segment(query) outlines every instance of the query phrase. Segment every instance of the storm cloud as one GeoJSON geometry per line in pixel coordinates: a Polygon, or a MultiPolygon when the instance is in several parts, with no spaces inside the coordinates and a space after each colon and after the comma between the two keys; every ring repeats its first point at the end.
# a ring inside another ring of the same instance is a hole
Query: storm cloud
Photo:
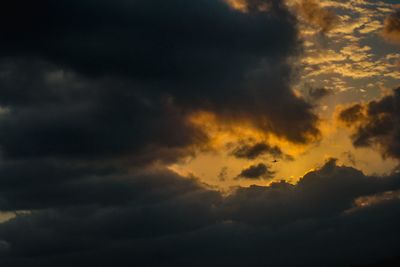
{"type": "MultiPolygon", "coordinates": [[[[202,111],[214,114],[220,123],[243,122],[261,132],[289,143],[307,144],[319,138],[318,119],[311,104],[291,91],[297,77],[296,64],[302,52],[298,21],[282,0],[245,0],[245,10],[236,9],[221,0],[131,0],[70,0],[50,1],[6,0],[0,4],[1,41],[0,51],[0,213],[16,214],[0,224],[0,266],[189,266],[254,265],[295,266],[355,264],[367,263],[395,256],[399,221],[399,205],[397,197],[380,199],[381,194],[395,196],[400,187],[398,174],[387,177],[367,176],[354,168],[338,166],[334,159],[303,177],[299,183],[274,182],[269,186],[238,187],[227,195],[204,183],[197,177],[174,172],[168,166],[193,157],[207,146],[210,137],[203,127],[192,122],[191,117],[202,111]],[[368,205],[357,205],[362,196],[368,205]]],[[[231,153],[237,158],[251,160],[264,156],[282,159],[292,159],[278,147],[255,142],[240,144],[231,153]]],[[[269,179],[275,173],[262,163],[243,171],[241,175],[248,180],[269,179]]],[[[384,102],[370,104],[371,113],[391,112],[398,115],[394,108],[383,111],[384,102]]],[[[228,169],[222,169],[220,179],[226,179],[228,169]]],[[[395,95],[385,102],[396,103],[395,95]]]]}
{"type": "Polygon", "coordinates": [[[250,11],[245,13],[234,10],[225,3],[217,0],[179,1],[104,1],[62,1],[55,4],[51,1],[32,2],[20,0],[2,3],[1,23],[9,25],[0,31],[5,40],[1,45],[1,83],[0,102],[12,111],[2,116],[0,141],[5,155],[20,157],[30,153],[46,156],[105,156],[135,152],[148,147],[174,147],[178,150],[191,144],[204,141],[202,133],[187,123],[187,115],[200,110],[214,112],[222,117],[236,118],[251,121],[254,127],[283,137],[293,142],[303,143],[320,134],[316,127],[317,118],[312,112],[312,107],[292,93],[290,87],[293,74],[289,58],[294,58],[300,49],[295,20],[281,1],[265,1],[270,7],[268,12],[250,11]],[[174,135],[181,132],[184,136],[174,135]],[[178,129],[170,134],[171,129],[178,129]]]}
{"type": "MultiPolygon", "coordinates": [[[[349,167],[337,166],[335,160],[331,160],[318,170],[307,174],[296,186],[284,182],[274,183],[267,187],[254,186],[239,189],[226,198],[221,193],[205,188],[194,179],[182,177],[165,170],[121,175],[106,179],[110,174],[105,171],[99,173],[94,186],[92,176],[81,170],[81,178],[71,182],[80,186],[63,186],[63,204],[58,201],[60,197],[57,186],[51,183],[45,188],[31,188],[30,192],[35,191],[47,197],[44,203],[54,203],[46,206],[38,206],[27,197],[24,206],[14,206],[19,208],[42,207],[27,214],[22,214],[0,225],[0,236],[4,244],[0,262],[6,266],[71,266],[129,266],[133,264],[150,266],[189,265],[200,266],[206,264],[213,266],[229,264],[239,265],[306,266],[314,265],[335,266],[347,266],[378,261],[396,256],[399,216],[399,199],[396,194],[378,201],[363,201],[361,205],[357,198],[378,199],[381,193],[400,190],[400,180],[398,176],[380,177],[365,176],[359,171],[349,167]],[[354,252],[354,245],[365,253],[359,254],[354,252]],[[283,256],[290,251],[291,257],[283,256]]],[[[23,200],[25,190],[20,190],[18,201],[9,197],[6,202],[15,205],[23,200]]]]}
{"type": "Polygon", "coordinates": [[[395,89],[392,95],[386,96],[379,100],[372,101],[364,105],[360,105],[358,104],[344,109],[339,115],[339,119],[343,121],[355,131],[352,136],[353,144],[357,147],[372,147],[376,146],[380,148],[383,156],[395,158],[400,158],[400,130],[399,126],[400,118],[400,89],[395,89]]]}

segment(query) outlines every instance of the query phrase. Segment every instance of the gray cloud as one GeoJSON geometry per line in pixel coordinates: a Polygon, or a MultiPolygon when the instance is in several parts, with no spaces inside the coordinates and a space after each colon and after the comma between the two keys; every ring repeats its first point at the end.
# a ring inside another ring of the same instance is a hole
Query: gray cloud
{"type": "MultiPolygon", "coordinates": [[[[172,148],[176,153],[166,160],[174,161],[176,157],[188,154],[184,147],[205,141],[204,134],[185,121],[191,113],[201,110],[215,112],[220,116],[247,120],[261,130],[274,133],[293,142],[307,142],[319,134],[316,124],[317,120],[310,105],[294,95],[291,89],[292,68],[287,59],[296,56],[300,50],[295,19],[280,0],[266,1],[270,7],[268,14],[251,8],[248,13],[236,12],[221,1],[207,1],[185,2],[180,0],[168,1],[135,1],[131,3],[121,0],[112,3],[105,1],[59,1],[57,5],[48,0],[37,3],[20,0],[5,2],[2,7],[0,23],[7,24],[1,31],[4,40],[0,47],[2,51],[0,68],[4,74],[0,79],[0,103],[13,111],[2,117],[0,142],[5,155],[9,157],[41,156],[76,157],[110,157],[147,153],[142,150],[172,148]]],[[[252,1],[249,6],[258,5],[261,1],[252,1]]]]}
{"type": "MultiPolygon", "coordinates": [[[[248,13],[233,10],[222,1],[213,0],[129,1],[78,0],[42,1],[14,0],[1,3],[0,17],[2,41],[0,45],[0,211],[23,210],[15,218],[0,224],[0,266],[143,266],[292,265],[339,265],[374,261],[395,255],[398,243],[392,240],[398,233],[398,207],[396,199],[361,209],[354,209],[354,200],[358,197],[399,189],[398,176],[383,177],[369,177],[352,168],[336,166],[334,160],[304,177],[299,184],[275,183],[267,187],[240,188],[229,196],[208,188],[193,177],[183,177],[162,166],[196,154],[197,148],[208,142],[206,133],[187,119],[197,111],[213,111],[220,119],[245,120],[254,127],[295,143],[307,143],[319,136],[317,116],[312,112],[312,106],[292,92],[293,68],[290,62],[296,59],[301,50],[295,17],[289,12],[284,2],[278,0],[250,1],[248,13]],[[269,12],[261,12],[257,6],[267,3],[269,12]],[[363,254],[354,256],[354,247],[359,247],[363,254]]],[[[265,153],[283,157],[279,148],[263,145],[244,147],[239,156],[253,158],[265,153]]],[[[263,176],[272,174],[266,165],[258,165],[253,169],[263,176]]]]}
{"type": "MultiPolygon", "coordinates": [[[[296,266],[324,265],[329,266],[347,266],[372,262],[396,256],[399,215],[399,198],[389,199],[371,205],[355,206],[355,199],[364,196],[373,196],[379,193],[400,190],[400,180],[398,176],[382,177],[365,176],[354,168],[336,166],[335,160],[330,160],[320,169],[308,174],[296,185],[279,182],[267,187],[256,186],[239,189],[228,197],[223,197],[217,192],[204,188],[194,180],[188,180],[167,171],[130,175],[125,178],[114,177],[107,180],[107,174],[100,174],[97,186],[80,186],[81,192],[68,186],[63,189],[69,192],[69,206],[61,206],[57,201],[51,206],[34,211],[30,214],[20,214],[14,219],[0,225],[0,236],[9,246],[9,250],[3,252],[0,262],[6,266],[51,266],[55,264],[62,266],[94,266],[115,265],[128,266],[134,264],[153,266],[168,265],[219,266],[223,264],[249,265],[296,266]],[[93,201],[74,201],[88,194],[93,201]],[[366,253],[354,253],[354,245],[366,253]],[[125,185],[115,189],[116,184],[125,185]],[[110,191],[114,197],[110,198],[110,191]]],[[[88,178],[80,178],[77,183],[86,184],[88,178]]],[[[47,190],[52,193],[54,186],[50,185],[47,190]]],[[[38,192],[45,193],[43,188],[37,188],[38,192]]],[[[56,200],[59,196],[53,193],[52,198],[56,200]]],[[[27,200],[26,205],[36,206],[27,200]]]]}
{"type": "Polygon", "coordinates": [[[353,144],[357,147],[368,147],[378,145],[382,150],[383,156],[387,156],[395,158],[400,158],[400,130],[399,126],[400,114],[399,110],[400,100],[400,89],[395,89],[393,94],[376,101],[372,101],[363,106],[358,104],[350,107],[344,110],[339,114],[339,118],[350,126],[354,127],[354,132],[352,136],[353,144]]]}

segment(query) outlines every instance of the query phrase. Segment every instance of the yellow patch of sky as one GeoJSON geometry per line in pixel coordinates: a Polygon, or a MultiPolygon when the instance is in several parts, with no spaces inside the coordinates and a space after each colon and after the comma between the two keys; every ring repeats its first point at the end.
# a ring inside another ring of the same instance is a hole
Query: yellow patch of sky
{"type": "MultiPolygon", "coordinates": [[[[335,111],[337,106],[349,102],[348,97],[358,98],[358,103],[381,97],[391,91],[387,79],[391,79],[391,85],[400,82],[400,54],[391,52],[386,55],[378,55],[365,39],[373,37],[378,39],[385,18],[396,6],[384,2],[360,0],[350,1],[341,1],[323,0],[318,2],[321,7],[342,11],[337,13],[338,20],[336,25],[322,36],[317,27],[300,19],[299,31],[304,44],[304,57],[299,61],[300,77],[298,84],[293,85],[294,92],[301,97],[303,85],[321,87],[333,90],[333,94],[315,103],[316,111],[322,119],[320,126],[323,139],[308,146],[296,145],[270,134],[257,130],[248,122],[235,120],[220,122],[216,116],[210,113],[199,113],[191,118],[192,122],[204,128],[210,137],[209,150],[183,162],[170,166],[171,169],[186,175],[190,174],[200,178],[204,182],[224,189],[237,186],[264,185],[282,179],[294,183],[305,174],[321,165],[329,158],[337,158],[339,163],[355,167],[368,174],[388,174],[398,165],[398,161],[391,159],[383,159],[378,150],[367,148],[355,149],[352,144],[349,131],[335,121],[335,111]],[[283,152],[294,157],[294,161],[284,160],[273,162],[273,158],[267,156],[254,160],[238,159],[228,154],[227,144],[250,138],[257,141],[279,146],[283,152]],[[245,180],[236,178],[244,168],[261,162],[267,164],[276,174],[273,180],[245,180]]],[[[244,12],[248,12],[245,0],[225,0],[231,7],[244,12]]],[[[294,8],[301,0],[287,0],[289,7],[294,8]]]]}
{"type": "MultiPolygon", "coordinates": [[[[300,27],[301,36],[306,43],[304,57],[301,62],[302,73],[299,88],[303,84],[310,86],[321,86],[334,91],[333,95],[324,100],[325,103],[320,103],[319,113],[324,116],[330,125],[337,127],[334,122],[334,111],[336,106],[347,102],[349,89],[354,97],[361,93],[358,101],[363,101],[381,97],[391,90],[386,86],[392,78],[391,84],[398,84],[400,80],[400,54],[392,53],[385,55],[378,55],[371,46],[367,45],[366,38],[373,38],[383,42],[379,35],[382,28],[385,17],[395,9],[395,5],[378,1],[370,1],[362,0],[348,1],[318,1],[321,7],[328,8],[335,10],[338,18],[337,25],[322,37],[314,26],[305,24],[300,27]],[[380,93],[375,94],[377,87],[380,93]]],[[[322,156],[324,152],[334,157],[346,160],[341,153],[346,150],[356,157],[360,163],[357,167],[367,173],[386,173],[394,168],[399,162],[389,159],[384,160],[377,151],[370,149],[354,149],[346,129],[339,128],[325,136],[317,148],[311,149],[308,157],[322,156]]],[[[297,2],[302,0],[294,0],[289,2],[297,2]]]]}
{"type": "MultiPolygon", "coordinates": [[[[266,137],[264,134],[258,132],[253,129],[244,127],[239,125],[234,126],[235,130],[226,131],[220,128],[219,130],[213,129],[214,134],[211,138],[215,150],[200,154],[195,158],[170,166],[171,169],[183,175],[199,177],[202,182],[218,187],[225,190],[236,186],[267,185],[274,181],[285,180],[294,184],[307,173],[319,167],[327,160],[331,158],[336,158],[340,160],[337,163],[355,167],[362,170],[367,174],[387,174],[393,170],[397,165],[397,161],[389,159],[384,160],[378,152],[370,149],[355,149],[352,145],[348,131],[337,123],[332,124],[332,121],[325,120],[321,125],[320,128],[324,137],[321,142],[306,146],[294,145],[273,136],[266,137]],[[248,160],[238,159],[230,155],[226,144],[245,138],[253,138],[256,140],[262,141],[268,138],[267,143],[278,145],[285,152],[295,157],[294,161],[278,159],[278,162],[274,162],[273,157],[265,157],[253,160],[248,160]],[[270,166],[270,170],[275,172],[274,179],[268,180],[253,180],[237,179],[237,177],[243,169],[259,163],[264,163],[270,166]],[[220,177],[223,171],[224,177],[220,177]]],[[[208,128],[213,124],[208,121],[208,128]]]]}

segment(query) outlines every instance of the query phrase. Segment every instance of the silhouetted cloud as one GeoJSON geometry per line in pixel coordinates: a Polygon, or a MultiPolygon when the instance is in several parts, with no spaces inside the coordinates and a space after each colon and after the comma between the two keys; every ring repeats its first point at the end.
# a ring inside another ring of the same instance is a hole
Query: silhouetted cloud
{"type": "MultiPolygon", "coordinates": [[[[302,50],[296,18],[281,0],[250,0],[245,2],[245,10],[238,10],[221,0],[137,0],[133,1],[75,0],[44,1],[8,0],[2,2],[0,12],[0,137],[0,212],[15,213],[15,217],[0,224],[0,266],[216,266],[227,265],[336,266],[376,261],[396,254],[400,219],[398,198],[381,198],[400,189],[398,174],[385,177],[370,177],[353,168],[339,167],[333,159],[319,169],[308,174],[296,185],[283,182],[237,189],[228,196],[203,184],[196,177],[185,177],[165,167],[194,155],[211,141],[202,126],[191,123],[192,115],[205,111],[214,114],[220,123],[238,121],[290,143],[306,144],[319,137],[318,120],[311,105],[291,91],[296,74],[294,67],[302,50]],[[356,204],[361,200],[380,199],[365,206],[356,204]],[[354,253],[355,246],[363,254],[354,253]]],[[[283,159],[290,159],[279,147],[254,141],[235,145],[233,156],[252,160],[263,155],[283,159]]],[[[397,103],[397,97],[391,96],[387,100],[369,104],[370,117],[380,117],[388,112],[397,119],[397,104],[384,108],[386,101],[397,103]]],[[[261,163],[241,172],[242,179],[270,179],[274,174],[268,165],[261,163]]],[[[331,28],[331,15],[317,8],[317,18],[307,16],[325,31],[331,28]]],[[[228,169],[223,169],[217,178],[225,179],[228,169]]],[[[397,131],[396,123],[388,126],[397,131]]],[[[325,92],[314,92],[318,97],[325,92]]]]}
{"type": "Polygon", "coordinates": [[[294,159],[289,155],[287,155],[277,146],[270,146],[269,144],[261,142],[257,143],[242,141],[237,144],[237,146],[232,149],[231,154],[232,155],[237,158],[241,158],[251,160],[253,160],[265,155],[268,155],[276,159],[283,159],[290,160],[294,159]]]}
{"type": "Polygon", "coordinates": [[[242,172],[238,175],[238,179],[242,178],[243,179],[257,179],[255,180],[262,179],[272,179],[275,173],[274,172],[269,170],[270,167],[262,163],[257,164],[259,165],[253,165],[241,171],[242,172]]]}
{"type": "Polygon", "coordinates": [[[339,119],[343,122],[350,126],[364,118],[363,109],[362,105],[360,104],[356,104],[343,110],[339,113],[339,119]]]}
{"type": "MultiPolygon", "coordinates": [[[[72,182],[80,186],[63,186],[62,204],[58,201],[60,192],[54,190],[54,183],[65,183],[55,175],[52,183],[45,187],[30,188],[28,193],[24,184],[8,189],[21,197],[17,202],[23,199],[24,194],[38,192],[34,198],[26,198],[24,207],[37,207],[39,193],[44,196],[43,201],[50,204],[27,214],[20,214],[14,219],[0,225],[0,235],[3,246],[0,262],[6,266],[95,266],[138,265],[157,266],[164,265],[219,266],[223,264],[289,266],[346,266],[377,261],[397,255],[397,236],[399,232],[399,198],[386,198],[381,201],[365,205],[356,201],[359,197],[379,195],[383,192],[400,190],[400,177],[396,175],[388,177],[376,177],[366,176],[356,169],[337,166],[335,160],[331,160],[320,169],[308,174],[295,186],[282,181],[266,187],[255,186],[239,189],[226,198],[221,193],[206,189],[195,180],[184,178],[165,170],[119,175],[113,175],[108,172],[99,172],[96,179],[83,171],[80,178],[72,182]],[[366,253],[354,253],[354,245],[366,253]]],[[[0,202],[13,206],[16,201],[13,197],[0,202]]]]}
{"type": "Polygon", "coordinates": [[[221,116],[248,120],[257,128],[280,136],[294,142],[306,142],[319,134],[316,124],[317,118],[312,111],[312,107],[291,92],[292,65],[287,60],[300,52],[295,19],[281,1],[250,1],[249,7],[265,2],[270,7],[268,13],[251,9],[246,13],[234,11],[223,1],[198,0],[194,2],[172,1],[104,1],[59,1],[56,5],[50,1],[36,2],[19,0],[2,3],[0,23],[9,25],[0,30],[4,40],[0,46],[0,66],[7,75],[1,75],[0,103],[13,111],[2,116],[1,143],[6,156],[21,157],[31,154],[41,156],[106,157],[135,152],[145,149],[173,148],[183,155],[188,152],[184,148],[194,143],[205,141],[202,132],[188,123],[186,118],[193,112],[204,110],[214,112],[221,116]]]}
{"type": "Polygon", "coordinates": [[[372,101],[364,105],[357,104],[344,110],[339,114],[339,118],[353,128],[354,132],[352,136],[353,144],[357,147],[366,147],[378,145],[378,146],[382,151],[383,155],[395,158],[400,158],[400,113],[399,109],[400,105],[400,89],[395,89],[393,94],[376,101],[372,101]]]}

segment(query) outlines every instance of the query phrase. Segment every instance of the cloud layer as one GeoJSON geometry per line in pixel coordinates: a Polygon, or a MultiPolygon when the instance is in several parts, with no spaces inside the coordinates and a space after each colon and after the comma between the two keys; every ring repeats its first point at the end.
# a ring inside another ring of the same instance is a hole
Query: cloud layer
{"type": "MultiPolygon", "coordinates": [[[[0,223],[0,266],[196,266],[251,265],[294,266],[333,266],[371,262],[396,255],[399,218],[399,178],[397,174],[387,177],[366,176],[356,169],[340,166],[333,160],[305,176],[295,185],[283,181],[263,187],[238,188],[228,196],[203,184],[196,177],[176,173],[165,167],[206,149],[210,137],[202,125],[192,123],[190,118],[199,112],[208,112],[216,116],[219,123],[244,122],[264,134],[289,143],[306,144],[319,137],[318,120],[311,105],[291,90],[296,77],[295,65],[302,50],[297,20],[282,0],[223,1],[215,0],[142,0],[128,1],[80,0],[40,1],[14,0],[1,3],[0,17],[2,41],[0,47],[0,213],[15,213],[15,217],[0,223]]],[[[251,160],[264,156],[287,160],[292,159],[278,147],[261,142],[239,144],[232,151],[233,157],[251,160]]],[[[370,121],[364,118],[359,129],[372,129],[377,116],[388,113],[395,119],[397,115],[397,95],[368,106],[370,121]]],[[[273,173],[266,164],[261,163],[241,172],[241,179],[270,179],[273,173]]],[[[323,32],[331,28],[330,15],[319,10],[322,17],[308,17],[320,24],[323,32]]],[[[397,140],[396,123],[392,121],[385,137],[397,140]]],[[[378,142],[385,147],[385,143],[371,134],[362,139],[367,143],[378,142]]],[[[327,92],[315,89],[310,96],[320,98],[327,92]]],[[[358,122],[359,118],[349,111],[351,118],[358,122]]],[[[316,8],[312,1],[308,12],[316,8]]]]}
{"type": "MultiPolygon", "coordinates": [[[[382,192],[400,190],[400,180],[398,175],[387,177],[369,177],[352,168],[338,166],[332,159],[320,169],[308,174],[296,185],[280,182],[267,187],[242,188],[226,198],[216,191],[206,189],[194,180],[184,178],[165,170],[129,174],[111,175],[105,169],[94,176],[86,170],[79,170],[72,180],[64,179],[63,185],[50,181],[46,187],[32,187],[22,183],[13,186],[9,195],[5,194],[2,186],[3,203],[8,203],[10,207],[22,209],[34,207],[38,210],[20,215],[14,219],[0,225],[0,235],[3,243],[1,263],[6,266],[88,266],[129,266],[133,264],[150,266],[173,265],[216,266],[229,264],[244,265],[301,266],[319,265],[330,266],[346,266],[389,258],[396,255],[399,217],[399,193],[389,195],[385,198],[378,197],[382,192]]],[[[23,173],[14,173],[14,182],[25,177],[23,173]]],[[[54,167],[51,173],[58,173],[54,167]]],[[[63,169],[59,173],[67,175],[63,169]]]]}
{"type": "Polygon", "coordinates": [[[275,134],[294,142],[306,142],[318,133],[316,126],[317,117],[312,113],[311,107],[292,93],[290,86],[292,71],[288,58],[295,56],[299,46],[295,19],[286,9],[281,1],[266,1],[270,7],[268,12],[251,11],[244,13],[233,10],[221,1],[199,0],[194,3],[177,0],[166,3],[162,1],[141,1],[127,2],[122,0],[111,3],[88,1],[62,1],[55,5],[49,1],[37,3],[20,0],[6,2],[2,10],[1,22],[10,25],[1,32],[6,41],[1,44],[3,69],[1,97],[3,104],[12,110],[2,132],[9,133],[2,136],[3,149],[6,154],[18,156],[20,148],[11,145],[20,143],[20,133],[25,130],[29,145],[43,147],[43,151],[35,151],[34,154],[63,154],[65,150],[75,154],[120,153],[122,149],[135,150],[138,143],[181,147],[194,142],[190,137],[199,135],[184,122],[185,116],[193,111],[204,110],[217,113],[221,116],[249,120],[256,127],[266,132],[275,134]],[[151,136],[150,132],[164,132],[175,127],[188,136],[169,140],[167,132],[164,138],[167,144],[159,144],[158,136],[151,136]],[[48,134],[57,140],[49,149],[39,137],[48,141],[48,134]],[[74,148],[73,140],[86,140],[74,148]],[[120,142],[103,148],[105,142],[120,142]],[[90,142],[92,147],[99,147],[99,152],[87,147],[90,142]],[[128,144],[138,138],[137,144],[128,144]],[[57,116],[58,123],[52,121],[57,116]]]}
{"type": "Polygon", "coordinates": [[[326,33],[338,24],[338,18],[336,14],[332,11],[327,9],[322,8],[318,2],[314,0],[301,0],[296,3],[296,8],[300,15],[306,22],[314,27],[318,28],[319,32],[326,33]]]}

